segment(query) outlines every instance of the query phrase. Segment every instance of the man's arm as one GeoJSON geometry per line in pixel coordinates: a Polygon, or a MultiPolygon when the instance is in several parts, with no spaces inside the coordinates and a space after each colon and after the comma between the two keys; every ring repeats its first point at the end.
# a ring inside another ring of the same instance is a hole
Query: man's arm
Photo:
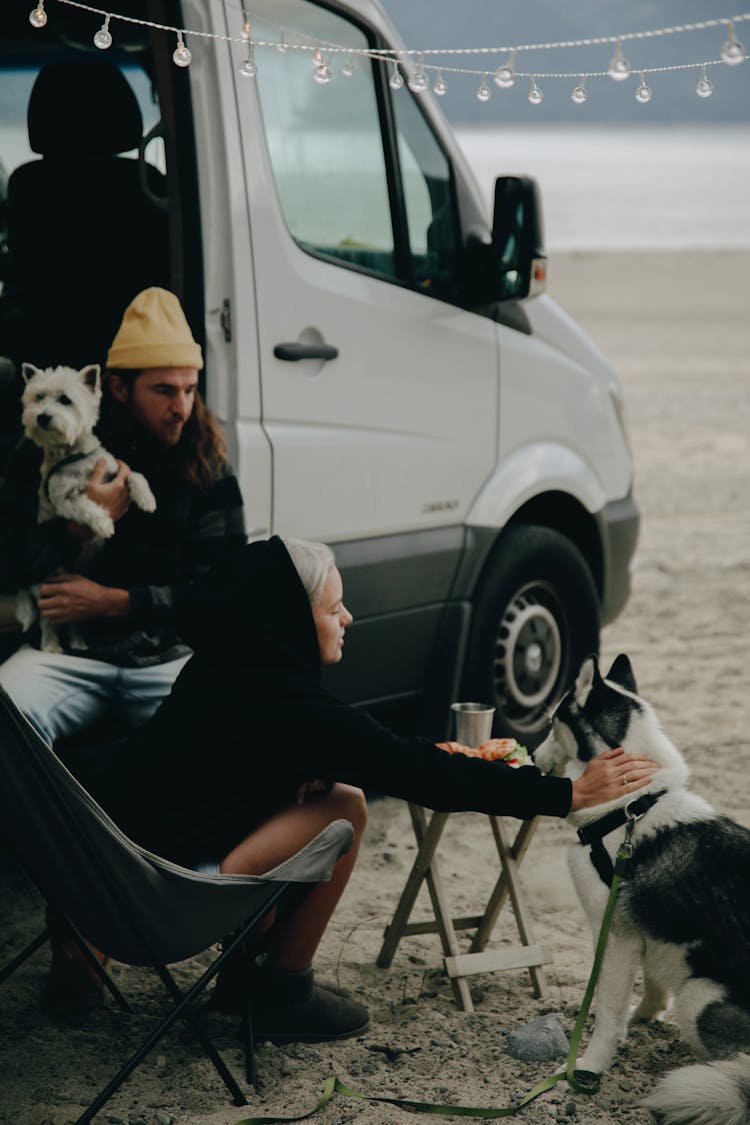
{"type": "Polygon", "coordinates": [[[245,544],[246,538],[242,497],[237,480],[229,466],[225,465],[208,491],[197,495],[195,500],[184,580],[168,585],[135,587],[129,591],[130,610],[134,619],[145,625],[172,623],[175,600],[178,593],[228,555],[245,544]]]}

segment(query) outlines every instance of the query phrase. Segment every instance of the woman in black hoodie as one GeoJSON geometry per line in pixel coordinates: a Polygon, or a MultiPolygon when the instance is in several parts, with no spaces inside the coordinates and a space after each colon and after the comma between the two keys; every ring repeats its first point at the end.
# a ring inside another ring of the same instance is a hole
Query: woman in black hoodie
{"type": "MultiPolygon", "coordinates": [[[[341,703],[321,685],[321,667],[341,660],[345,631],[352,619],[343,602],[341,577],[328,547],[276,537],[244,547],[187,590],[177,607],[178,630],[195,651],[153,719],[128,739],[122,758],[91,789],[124,831],[143,846],[189,867],[216,861],[223,873],[261,874],[294,853],[335,818],[350,819],[356,833],[351,851],[339,859],[331,882],[315,886],[287,919],[278,920],[267,937],[268,961],[253,991],[256,1034],[276,1040],[326,1039],[358,1034],[368,1026],[364,1007],[313,982],[310,962],[353,868],[366,820],[364,787],[443,811],[474,811],[528,818],[541,814],[564,817],[572,810],[620,796],[626,772],[633,792],[647,782],[654,768],[648,760],[614,750],[596,758],[577,781],[542,775],[536,767],[513,768],[502,763],[447,752],[427,738],[397,736],[365,713],[341,703]]],[[[232,992],[226,975],[217,990],[219,1004],[232,992]]]]}

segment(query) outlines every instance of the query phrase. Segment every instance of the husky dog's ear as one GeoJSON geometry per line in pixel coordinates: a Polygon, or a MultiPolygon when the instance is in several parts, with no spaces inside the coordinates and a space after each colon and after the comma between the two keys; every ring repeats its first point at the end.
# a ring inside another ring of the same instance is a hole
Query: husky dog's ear
{"type": "Polygon", "coordinates": [[[25,384],[36,374],[40,373],[40,370],[30,363],[24,362],[22,365],[22,377],[25,384]]]}
{"type": "Polygon", "coordinates": [[[99,364],[92,364],[85,367],[78,373],[81,380],[92,392],[96,392],[100,386],[100,377],[101,369],[99,364]]]}
{"type": "Polygon", "coordinates": [[[595,683],[601,679],[599,671],[597,659],[595,655],[591,655],[584,660],[575,683],[574,691],[574,695],[576,703],[579,707],[583,708],[595,683]]]}
{"type": "Polygon", "coordinates": [[[605,678],[610,681],[617,684],[632,694],[637,694],[637,687],[631,664],[629,658],[626,654],[619,654],[615,659],[610,669],[605,678]]]}

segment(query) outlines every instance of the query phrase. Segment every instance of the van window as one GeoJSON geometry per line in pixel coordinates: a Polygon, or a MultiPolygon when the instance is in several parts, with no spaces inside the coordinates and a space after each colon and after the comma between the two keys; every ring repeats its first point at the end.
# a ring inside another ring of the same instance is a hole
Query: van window
{"type": "Polygon", "coordinates": [[[410,92],[404,88],[392,98],[398,137],[398,146],[412,264],[413,282],[421,289],[439,298],[453,295],[457,277],[458,231],[451,165],[410,92]]]}
{"type": "Polygon", "coordinates": [[[337,259],[389,279],[395,279],[394,238],[382,137],[372,67],[368,59],[327,52],[325,43],[365,50],[369,44],[362,31],[340,16],[303,0],[263,0],[252,7],[252,31],[254,40],[279,41],[282,28],[287,42],[305,44],[311,50],[280,52],[266,49],[257,54],[257,79],[269,153],[281,207],[290,233],[303,249],[337,259]],[[321,52],[318,57],[330,70],[332,79],[324,84],[315,80],[315,47],[321,52]],[[345,77],[341,69],[351,62],[354,69],[350,77],[345,77]]]}

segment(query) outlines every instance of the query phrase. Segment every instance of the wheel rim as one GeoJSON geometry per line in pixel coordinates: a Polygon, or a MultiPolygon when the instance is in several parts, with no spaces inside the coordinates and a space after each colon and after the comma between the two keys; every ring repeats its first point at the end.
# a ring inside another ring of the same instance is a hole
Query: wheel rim
{"type": "Polygon", "coordinates": [[[552,587],[538,582],[522,588],[509,604],[499,625],[495,642],[494,681],[497,704],[508,720],[518,727],[531,731],[541,728],[548,720],[548,708],[554,701],[562,679],[563,655],[567,648],[568,630],[562,606],[552,587]]]}

